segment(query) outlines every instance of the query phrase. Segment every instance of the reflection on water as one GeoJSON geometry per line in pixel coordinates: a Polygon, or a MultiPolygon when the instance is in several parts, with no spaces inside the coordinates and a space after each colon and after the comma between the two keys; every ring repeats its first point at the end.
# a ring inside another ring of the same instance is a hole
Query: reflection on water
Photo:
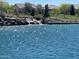
{"type": "Polygon", "coordinates": [[[33,25],[27,26],[12,26],[6,27],[8,26],[0,27],[0,59],[79,59],[79,25],[73,24],[75,25],[35,25],[31,26],[33,25]]]}

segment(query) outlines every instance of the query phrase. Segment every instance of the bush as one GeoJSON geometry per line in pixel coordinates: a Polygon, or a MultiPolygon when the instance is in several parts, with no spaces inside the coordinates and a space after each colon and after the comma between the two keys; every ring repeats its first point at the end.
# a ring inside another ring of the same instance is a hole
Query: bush
{"type": "Polygon", "coordinates": [[[43,18],[43,16],[39,15],[34,16],[34,18],[38,20],[44,19],[43,18]]]}

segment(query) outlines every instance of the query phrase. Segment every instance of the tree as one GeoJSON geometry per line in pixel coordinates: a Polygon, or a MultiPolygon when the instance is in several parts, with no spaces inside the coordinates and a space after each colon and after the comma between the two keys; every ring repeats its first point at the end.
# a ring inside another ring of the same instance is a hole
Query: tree
{"type": "Polygon", "coordinates": [[[36,13],[39,14],[43,14],[43,9],[42,4],[41,6],[40,4],[36,6],[36,13]]]}
{"type": "Polygon", "coordinates": [[[53,9],[52,12],[55,16],[56,15],[60,14],[60,9],[53,9]]]}
{"type": "Polygon", "coordinates": [[[7,9],[7,13],[12,13],[13,14],[14,13],[14,9],[13,5],[9,5],[9,8],[7,9]]]}
{"type": "Polygon", "coordinates": [[[30,3],[25,3],[25,13],[27,14],[31,14],[32,10],[32,4],[30,3]]]}
{"type": "Polygon", "coordinates": [[[3,2],[3,5],[2,5],[4,12],[8,12],[7,11],[9,7],[9,4],[7,2],[3,2]]]}
{"type": "Polygon", "coordinates": [[[49,17],[49,10],[48,5],[49,4],[45,5],[44,17],[49,17]]]}
{"type": "Polygon", "coordinates": [[[64,19],[66,14],[70,14],[70,5],[68,4],[63,4],[60,6],[60,10],[61,14],[64,14],[64,19]]]}
{"type": "Polygon", "coordinates": [[[35,9],[33,7],[31,14],[33,16],[35,16],[35,9]]]}
{"type": "Polygon", "coordinates": [[[2,0],[0,0],[0,17],[3,18],[4,18],[4,6],[3,8],[4,4],[4,1],[2,0]]]}
{"type": "Polygon", "coordinates": [[[69,14],[70,6],[69,4],[62,4],[60,7],[61,13],[64,14],[69,14]]]}
{"type": "Polygon", "coordinates": [[[75,15],[75,9],[73,5],[71,5],[70,8],[70,15],[75,15]]]}
{"type": "Polygon", "coordinates": [[[77,17],[76,20],[78,18],[79,14],[79,8],[77,9],[75,9],[75,13],[77,17]]]}
{"type": "Polygon", "coordinates": [[[9,5],[8,3],[6,4],[4,4],[3,7],[5,13],[14,13],[14,9],[13,5],[9,5]]]}
{"type": "Polygon", "coordinates": [[[79,8],[75,10],[77,11],[76,12],[77,16],[79,15],[79,8]]]}

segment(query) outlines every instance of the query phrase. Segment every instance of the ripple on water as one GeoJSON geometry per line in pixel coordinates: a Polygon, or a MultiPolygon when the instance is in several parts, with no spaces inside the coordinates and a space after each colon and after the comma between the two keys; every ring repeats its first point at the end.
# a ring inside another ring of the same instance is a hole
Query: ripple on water
{"type": "Polygon", "coordinates": [[[5,26],[0,28],[0,59],[78,59],[79,57],[79,42],[78,44],[79,40],[78,41],[79,37],[79,29],[78,27],[79,25],[73,24],[75,25],[35,25],[31,26],[33,25],[25,26],[7,26],[9,27],[5,26]]]}

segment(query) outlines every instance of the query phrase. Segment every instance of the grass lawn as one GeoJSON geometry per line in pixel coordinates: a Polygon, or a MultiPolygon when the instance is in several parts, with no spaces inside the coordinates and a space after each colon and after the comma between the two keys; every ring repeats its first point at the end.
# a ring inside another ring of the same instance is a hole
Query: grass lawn
{"type": "Polygon", "coordinates": [[[76,16],[70,15],[65,15],[65,16],[62,14],[58,14],[60,15],[51,15],[51,17],[54,17],[59,19],[63,19],[74,20],[79,20],[79,16],[75,15],[76,16]]]}

